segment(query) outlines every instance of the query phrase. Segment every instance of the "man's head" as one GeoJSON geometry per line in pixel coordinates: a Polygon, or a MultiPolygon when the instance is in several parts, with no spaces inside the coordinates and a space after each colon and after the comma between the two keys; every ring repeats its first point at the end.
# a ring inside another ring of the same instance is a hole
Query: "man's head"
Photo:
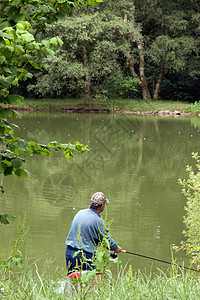
{"type": "Polygon", "coordinates": [[[109,203],[109,201],[102,192],[97,192],[93,194],[90,201],[90,208],[92,208],[98,210],[103,207],[105,207],[105,205],[109,203]]]}

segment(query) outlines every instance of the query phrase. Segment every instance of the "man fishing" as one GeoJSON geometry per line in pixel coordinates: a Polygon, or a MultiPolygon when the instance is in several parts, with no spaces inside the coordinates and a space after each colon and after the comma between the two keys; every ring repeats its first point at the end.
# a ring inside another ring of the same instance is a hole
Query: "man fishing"
{"type": "Polygon", "coordinates": [[[72,273],[76,269],[81,266],[81,270],[91,270],[95,268],[94,263],[92,259],[97,249],[98,244],[102,241],[103,237],[107,238],[110,244],[110,249],[116,253],[122,252],[122,248],[118,246],[116,242],[110,237],[110,235],[104,225],[100,213],[104,212],[105,205],[109,203],[109,201],[102,192],[97,192],[92,195],[90,202],[89,208],[81,210],[76,214],[71,224],[68,236],[65,243],[67,247],[65,252],[66,260],[66,265],[68,269],[68,274],[72,273]],[[83,255],[87,260],[87,262],[83,262],[83,255]],[[77,253],[78,250],[82,250],[77,253]],[[76,254],[74,257],[75,252],[76,254]]]}

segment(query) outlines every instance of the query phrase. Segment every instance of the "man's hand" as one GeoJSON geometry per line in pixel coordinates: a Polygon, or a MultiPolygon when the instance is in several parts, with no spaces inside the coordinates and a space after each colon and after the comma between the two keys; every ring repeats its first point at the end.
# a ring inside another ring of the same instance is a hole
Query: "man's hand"
{"type": "Polygon", "coordinates": [[[122,248],[118,246],[116,250],[113,251],[116,253],[120,253],[122,250],[122,248]]]}

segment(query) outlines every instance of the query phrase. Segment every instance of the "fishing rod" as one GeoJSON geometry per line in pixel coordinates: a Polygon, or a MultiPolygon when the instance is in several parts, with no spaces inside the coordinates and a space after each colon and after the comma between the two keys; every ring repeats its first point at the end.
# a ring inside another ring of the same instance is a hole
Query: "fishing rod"
{"type": "MultiPolygon", "coordinates": [[[[131,252],[124,250],[121,251],[124,253],[125,253],[141,257],[149,259],[160,262],[164,263],[169,264],[171,265],[172,263],[167,261],[151,257],[143,255],[137,253],[131,252]]],[[[188,270],[197,271],[199,271],[188,267],[187,267],[180,265],[177,264],[178,267],[184,268],[188,270]]]]}

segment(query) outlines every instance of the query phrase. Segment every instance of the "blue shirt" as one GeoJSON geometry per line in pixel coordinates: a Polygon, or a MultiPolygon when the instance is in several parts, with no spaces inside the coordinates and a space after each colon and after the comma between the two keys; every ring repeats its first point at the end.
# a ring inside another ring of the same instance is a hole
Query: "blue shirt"
{"type": "Polygon", "coordinates": [[[110,235],[104,225],[102,219],[97,211],[93,209],[87,208],[89,209],[80,210],[75,216],[71,224],[69,232],[65,244],[74,248],[78,249],[82,249],[87,252],[94,253],[96,250],[99,242],[102,241],[103,235],[109,240],[110,246],[110,250],[114,251],[118,247],[115,241],[111,239],[110,235]]]}

